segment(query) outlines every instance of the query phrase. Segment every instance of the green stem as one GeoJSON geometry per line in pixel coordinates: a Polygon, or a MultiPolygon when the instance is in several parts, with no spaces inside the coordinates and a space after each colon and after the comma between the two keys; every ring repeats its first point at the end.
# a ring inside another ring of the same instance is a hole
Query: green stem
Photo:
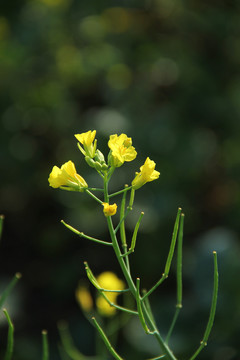
{"type": "Polygon", "coordinates": [[[102,328],[100,326],[95,318],[93,317],[92,319],[96,328],[98,331],[100,336],[104,342],[109,351],[113,356],[113,357],[118,360],[122,360],[124,359],[120,357],[114,349],[111,344],[104,332],[102,328]]]}
{"type": "Polygon", "coordinates": [[[127,208],[127,209],[122,218],[120,218],[120,220],[118,224],[114,230],[115,234],[116,234],[124,221],[128,215],[128,213],[129,213],[131,209],[127,208]]]}
{"type": "Polygon", "coordinates": [[[180,216],[182,210],[183,209],[179,208],[177,214],[176,220],[174,226],[173,232],[172,239],[168,256],[166,263],[166,264],[165,268],[164,273],[168,275],[170,270],[172,260],[174,252],[176,242],[178,231],[180,216]]]}
{"type": "Polygon", "coordinates": [[[0,300],[0,308],[2,307],[5,301],[9,295],[11,291],[16,284],[18,282],[22,275],[20,273],[16,273],[14,277],[9,284],[2,294],[0,300]]]}
{"type": "Polygon", "coordinates": [[[88,189],[87,189],[84,191],[88,194],[95,200],[99,203],[102,204],[102,201],[96,196],[88,189]]]}
{"type": "Polygon", "coordinates": [[[176,308],[172,322],[167,335],[166,340],[167,345],[168,343],[176,323],[177,319],[179,315],[180,309],[181,311],[180,307],[176,307],[176,308]]]}
{"type": "Polygon", "coordinates": [[[144,214],[144,212],[141,212],[141,213],[135,227],[132,238],[131,245],[129,251],[134,252],[135,247],[136,243],[137,236],[139,228],[142,218],[144,214]]]}
{"type": "MultiPolygon", "coordinates": [[[[153,313],[152,312],[151,306],[149,300],[149,298],[147,297],[143,300],[143,297],[142,299],[143,303],[144,302],[146,309],[148,313],[151,318],[152,324],[153,322],[156,327],[156,325],[153,313]]],[[[147,290],[143,289],[143,293],[145,296],[146,291],[147,290]]]]}
{"type": "Polygon", "coordinates": [[[167,279],[168,275],[164,273],[163,272],[162,276],[156,284],[147,292],[146,293],[143,297],[143,300],[147,297],[159,286],[160,286],[163,281],[167,279]]]}
{"type": "Polygon", "coordinates": [[[218,293],[218,270],[217,255],[216,251],[213,252],[214,262],[214,282],[212,300],[209,318],[204,335],[199,347],[193,355],[189,360],[194,360],[207,344],[207,341],[209,337],[213,324],[216,310],[218,293]]]}
{"type": "Polygon", "coordinates": [[[183,235],[184,215],[185,214],[181,214],[179,230],[178,237],[177,261],[177,300],[176,309],[170,328],[166,338],[166,339],[167,344],[169,340],[175,325],[181,309],[182,307],[182,251],[183,235]]]}
{"type": "Polygon", "coordinates": [[[48,360],[49,358],[49,348],[48,343],[47,332],[48,331],[44,330],[42,332],[42,345],[43,353],[42,360],[48,360]]]}
{"type": "Polygon", "coordinates": [[[93,191],[97,191],[104,192],[104,189],[100,188],[92,188],[88,187],[88,190],[93,191]]]}
{"type": "Polygon", "coordinates": [[[0,215],[0,239],[1,239],[3,227],[4,215],[0,215]]]}
{"type": "Polygon", "coordinates": [[[125,212],[126,196],[127,192],[125,191],[123,194],[121,205],[120,214],[120,233],[122,244],[122,246],[125,252],[126,248],[127,248],[126,235],[125,229],[124,216],[125,212]]]}
{"type": "Polygon", "coordinates": [[[125,293],[130,291],[130,289],[116,290],[112,290],[103,288],[99,288],[99,291],[105,292],[116,293],[125,293]]]}
{"type": "Polygon", "coordinates": [[[168,276],[171,265],[172,260],[174,252],[176,242],[178,231],[180,217],[182,209],[180,208],[179,207],[177,214],[177,215],[174,226],[171,243],[170,248],[166,262],[164,273],[163,272],[162,276],[156,284],[144,295],[143,299],[148,296],[165,280],[168,276]]]}
{"type": "Polygon", "coordinates": [[[141,302],[140,289],[140,278],[138,278],[136,279],[137,289],[137,294],[136,299],[138,312],[140,321],[145,332],[148,334],[150,333],[150,331],[147,325],[143,314],[141,302]]]}
{"type": "Polygon", "coordinates": [[[110,306],[127,313],[134,315],[138,315],[138,312],[130,309],[128,309],[124,307],[117,305],[109,300],[107,296],[107,294],[106,296],[103,291],[102,293],[99,289],[98,291],[100,292],[101,296],[103,296],[106,301],[110,306]]]}
{"type": "Polygon", "coordinates": [[[131,210],[132,210],[133,202],[134,204],[135,189],[131,188],[131,191],[129,204],[128,208],[131,210]]]}
{"type": "Polygon", "coordinates": [[[68,329],[68,328],[67,324],[63,321],[58,324],[58,328],[61,340],[62,346],[69,359],[70,358],[73,360],[99,360],[99,358],[94,356],[95,357],[86,357],[81,353],[79,351],[75,346],[73,342],[73,340],[68,329]]]}
{"type": "Polygon", "coordinates": [[[7,319],[9,328],[8,333],[7,347],[5,355],[4,360],[11,360],[12,358],[13,351],[14,337],[14,327],[11,320],[9,315],[6,309],[3,309],[3,311],[7,319]]]}
{"type": "Polygon", "coordinates": [[[63,225],[65,226],[70,230],[76,234],[80,237],[82,237],[97,243],[99,243],[103,245],[112,246],[112,243],[103,241],[89,236],[87,235],[82,232],[80,232],[76,229],[70,225],[66,223],[62,220],[61,219],[61,223],[65,224],[63,225]]]}
{"type": "Polygon", "coordinates": [[[117,192],[113,193],[109,195],[109,198],[119,195],[126,192],[132,188],[131,186],[127,187],[129,186],[125,187],[124,189],[117,192]]]}

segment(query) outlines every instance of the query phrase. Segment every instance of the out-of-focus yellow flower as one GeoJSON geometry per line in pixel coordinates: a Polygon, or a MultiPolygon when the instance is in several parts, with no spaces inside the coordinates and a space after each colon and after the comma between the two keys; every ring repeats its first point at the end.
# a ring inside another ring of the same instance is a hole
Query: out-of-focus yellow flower
{"type": "MultiPolygon", "coordinates": [[[[97,277],[98,284],[104,289],[111,290],[123,290],[124,288],[124,282],[117,277],[114,273],[110,272],[106,271],[108,272],[104,272],[97,277]]],[[[101,296],[99,296],[96,301],[96,305],[98,309],[99,312],[104,316],[111,316],[115,314],[117,309],[109,305],[107,301],[101,296]]],[[[116,303],[118,294],[120,293],[114,292],[105,292],[105,294],[111,303],[116,303]]]]}
{"type": "Polygon", "coordinates": [[[51,173],[50,174],[48,179],[50,187],[57,188],[62,187],[62,188],[66,187],[71,188],[78,191],[83,191],[86,187],[87,189],[88,185],[84,179],[78,174],[77,174],[75,166],[73,162],[72,161],[68,161],[61,166],[61,168],[54,166],[51,173]]]}
{"type": "Polygon", "coordinates": [[[111,205],[108,203],[103,202],[102,204],[103,206],[103,212],[105,216],[112,216],[116,214],[117,210],[117,204],[115,203],[111,205]]]}
{"type": "MultiPolygon", "coordinates": [[[[102,316],[104,316],[108,317],[113,316],[116,312],[116,308],[110,305],[104,298],[99,296],[96,300],[96,305],[99,312],[102,316]]],[[[109,295],[107,295],[108,298],[113,304],[116,300],[116,296],[113,296],[113,294],[109,293],[109,295]]]]}
{"type": "Polygon", "coordinates": [[[156,163],[148,158],[147,156],[147,158],[143,166],[140,167],[140,171],[136,176],[132,182],[132,186],[134,190],[138,189],[146,183],[157,179],[159,176],[160,174],[161,173],[155,170],[156,163]]]}
{"type": "MultiPolygon", "coordinates": [[[[101,288],[109,290],[123,290],[124,288],[124,282],[116,276],[113,272],[109,271],[106,271],[102,273],[97,277],[97,281],[101,288]]],[[[114,293],[115,295],[118,293],[114,293]]]]}
{"type": "Polygon", "coordinates": [[[75,295],[78,302],[84,312],[90,312],[93,308],[93,301],[90,293],[87,287],[83,285],[79,285],[76,291],[75,295]]]}
{"type": "Polygon", "coordinates": [[[97,143],[96,139],[95,141],[94,141],[96,133],[96,130],[91,131],[90,129],[88,132],[83,133],[79,134],[75,134],[75,136],[79,142],[83,145],[84,149],[78,144],[79,147],[81,151],[85,156],[90,156],[88,157],[92,158],[96,155],[95,154],[97,143]]]}
{"type": "Polygon", "coordinates": [[[137,155],[137,153],[135,149],[132,145],[132,139],[128,137],[127,136],[126,134],[122,134],[118,136],[117,134],[113,134],[115,135],[110,135],[110,138],[108,142],[108,145],[111,150],[111,165],[115,167],[119,167],[126,161],[131,161],[135,159],[137,155]]]}

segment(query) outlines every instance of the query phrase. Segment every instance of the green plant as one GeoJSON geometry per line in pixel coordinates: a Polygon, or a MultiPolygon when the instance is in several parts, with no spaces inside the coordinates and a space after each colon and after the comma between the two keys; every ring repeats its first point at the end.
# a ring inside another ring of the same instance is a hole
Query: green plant
{"type": "MultiPolygon", "coordinates": [[[[5,350],[4,360],[9,360],[13,359],[14,349],[14,326],[12,322],[11,318],[6,308],[3,308],[3,306],[8,297],[15,286],[22,276],[21,273],[16,273],[13,278],[7,286],[2,293],[0,297],[0,310],[2,309],[3,312],[7,320],[8,326],[8,333],[6,351],[5,350]]],[[[43,329],[42,334],[42,343],[43,341],[42,350],[42,360],[47,360],[49,359],[48,348],[47,331],[43,329]]],[[[0,214],[0,239],[1,239],[3,228],[4,216],[0,214]]]]}
{"type": "MultiPolygon", "coordinates": [[[[70,230],[79,236],[113,249],[127,284],[127,289],[111,289],[103,288],[91,270],[87,262],[84,263],[87,276],[90,281],[109,306],[126,313],[137,316],[146,334],[155,337],[160,349],[160,354],[152,360],[163,359],[173,360],[177,359],[168,344],[180,311],[182,307],[182,251],[184,216],[181,208],[178,209],[169,251],[163,273],[158,282],[148,291],[142,291],[140,278],[133,279],[130,267],[130,259],[135,249],[140,223],[145,213],[141,212],[134,229],[131,241],[127,241],[125,227],[125,220],[134,207],[135,192],[148,182],[158,179],[160,173],[155,170],[155,162],[147,158],[132,181],[130,186],[126,185],[123,189],[113,193],[109,193],[109,183],[115,171],[126,162],[134,160],[137,154],[136,150],[132,145],[132,139],[123,134],[119,135],[111,135],[108,144],[110,149],[107,162],[104,155],[97,147],[97,142],[95,138],[96,130],[75,135],[78,141],[78,146],[89,166],[95,169],[102,179],[103,188],[90,188],[83,177],[77,173],[74,163],[70,160],[60,167],[54,166],[49,177],[49,183],[51,187],[71,191],[84,192],[90,196],[102,207],[109,232],[111,241],[104,241],[84,234],[62,220],[63,224],[70,230]],[[165,281],[169,274],[175,249],[178,242],[177,249],[177,301],[175,314],[165,340],[157,326],[151,308],[149,298],[153,291],[165,281]],[[134,309],[121,306],[107,296],[108,291],[122,293],[127,291],[130,293],[135,303],[134,309]],[[119,214],[119,219],[116,226],[111,218],[117,214],[118,205],[111,200],[118,196],[122,197],[119,214]],[[101,198],[97,197],[95,193],[101,193],[101,198]]],[[[218,288],[218,277],[217,254],[213,251],[214,265],[214,283],[212,301],[209,318],[201,343],[189,360],[194,360],[206,345],[213,323],[216,309],[218,288]]],[[[113,357],[118,360],[123,359],[115,350],[96,318],[92,316],[92,321],[105,345],[113,357]]],[[[64,341],[66,351],[71,359],[81,359],[86,358],[78,352],[73,352],[69,341],[64,341]]]]}

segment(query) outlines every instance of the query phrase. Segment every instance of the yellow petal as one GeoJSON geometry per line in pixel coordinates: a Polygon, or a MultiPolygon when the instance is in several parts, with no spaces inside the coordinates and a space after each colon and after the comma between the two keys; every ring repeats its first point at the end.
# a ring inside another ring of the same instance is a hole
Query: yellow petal
{"type": "Polygon", "coordinates": [[[107,203],[104,202],[103,204],[102,202],[103,208],[104,206],[103,211],[105,216],[112,216],[116,214],[117,210],[117,204],[115,203],[111,205],[107,203]]]}

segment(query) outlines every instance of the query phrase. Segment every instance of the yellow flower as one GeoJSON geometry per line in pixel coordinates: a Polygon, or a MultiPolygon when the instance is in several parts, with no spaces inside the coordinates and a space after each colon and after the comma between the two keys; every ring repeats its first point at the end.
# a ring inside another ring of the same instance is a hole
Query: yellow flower
{"type": "Polygon", "coordinates": [[[79,285],[76,291],[75,295],[78,302],[84,312],[89,312],[92,310],[93,306],[93,301],[90,293],[86,286],[82,285],[79,285]]]}
{"type": "Polygon", "coordinates": [[[117,210],[117,204],[115,203],[111,205],[108,203],[103,202],[102,204],[104,208],[103,209],[104,215],[107,216],[112,216],[116,214],[117,210]]]}
{"type": "Polygon", "coordinates": [[[148,156],[143,166],[140,167],[140,171],[136,176],[132,182],[132,186],[135,190],[139,188],[145,184],[146,183],[154,180],[158,178],[160,174],[160,172],[156,171],[155,168],[156,165],[154,161],[150,160],[148,156]]]}
{"type": "MultiPolygon", "coordinates": [[[[124,282],[117,277],[114,273],[110,272],[106,271],[108,272],[104,272],[97,277],[98,284],[104,289],[111,290],[123,290],[124,288],[124,282]]],[[[109,305],[107,301],[101,296],[99,296],[96,301],[96,305],[100,313],[101,314],[105,316],[111,316],[115,314],[117,309],[109,305]]],[[[105,292],[105,294],[111,303],[116,303],[118,294],[120,293],[114,292],[105,292]]]]}
{"type": "MultiPolygon", "coordinates": [[[[112,306],[102,297],[98,296],[96,300],[96,305],[98,310],[101,315],[109,317],[114,315],[116,312],[116,308],[112,306]]],[[[108,298],[112,303],[114,303],[116,299],[116,296],[111,296],[114,294],[109,293],[108,298]]]]}
{"type": "Polygon", "coordinates": [[[117,134],[113,134],[115,135],[110,135],[110,139],[109,140],[108,145],[111,150],[111,165],[115,167],[119,167],[126,161],[131,161],[135,159],[137,155],[137,153],[135,149],[132,145],[132,139],[128,137],[127,136],[126,134],[122,134],[118,136],[117,134]]]}
{"type": "Polygon", "coordinates": [[[96,130],[91,131],[90,129],[88,132],[83,133],[79,134],[75,134],[75,136],[79,142],[83,145],[84,149],[78,143],[79,148],[84,155],[84,156],[88,156],[91,158],[92,158],[96,155],[95,154],[97,143],[96,139],[95,141],[94,141],[96,133],[96,130]]]}
{"type": "Polygon", "coordinates": [[[74,189],[74,190],[83,191],[83,189],[88,187],[88,185],[84,179],[78,174],[77,174],[75,166],[73,162],[72,161],[68,161],[61,166],[61,168],[54,166],[51,173],[50,174],[48,179],[49,183],[50,186],[54,188],[64,187],[68,187],[74,189]]]}

